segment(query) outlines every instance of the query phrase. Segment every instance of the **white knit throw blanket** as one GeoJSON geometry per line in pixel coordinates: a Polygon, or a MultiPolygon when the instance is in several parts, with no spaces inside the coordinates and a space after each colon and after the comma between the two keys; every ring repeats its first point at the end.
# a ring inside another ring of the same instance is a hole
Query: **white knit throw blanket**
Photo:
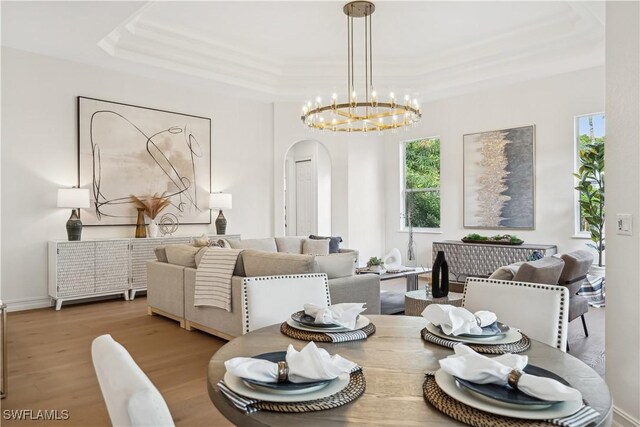
{"type": "Polygon", "coordinates": [[[232,277],[237,259],[242,250],[217,248],[209,248],[205,253],[201,260],[196,272],[196,277],[194,301],[194,306],[209,306],[224,309],[231,313],[232,283],[232,277]]]}

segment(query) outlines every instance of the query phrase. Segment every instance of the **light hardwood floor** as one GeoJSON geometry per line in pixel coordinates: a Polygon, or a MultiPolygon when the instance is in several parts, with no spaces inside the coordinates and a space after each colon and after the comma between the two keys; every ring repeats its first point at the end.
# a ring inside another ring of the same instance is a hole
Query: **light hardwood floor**
{"type": "Polygon", "coordinates": [[[8,359],[9,363],[8,396],[0,402],[3,412],[8,409],[57,410],[69,410],[69,420],[56,422],[24,420],[20,421],[0,419],[0,426],[58,425],[73,426],[109,426],[110,422],[92,365],[90,347],[93,339],[102,334],[110,334],[123,345],[164,396],[177,426],[227,426],[231,425],[213,406],[208,397],[206,385],[207,364],[212,355],[226,342],[198,331],[189,332],[179,327],[177,322],[160,317],[146,315],[146,298],[142,296],[128,302],[115,300],[66,306],[60,311],[46,309],[8,313],[8,359]]]}

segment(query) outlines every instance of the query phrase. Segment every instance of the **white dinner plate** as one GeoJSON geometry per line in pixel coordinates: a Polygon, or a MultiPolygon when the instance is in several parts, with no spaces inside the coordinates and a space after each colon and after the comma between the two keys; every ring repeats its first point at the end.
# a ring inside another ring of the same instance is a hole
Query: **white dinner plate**
{"type": "Polygon", "coordinates": [[[251,389],[261,392],[265,392],[270,394],[285,395],[297,395],[304,394],[319,390],[323,388],[328,386],[331,382],[327,382],[313,385],[310,387],[298,389],[283,389],[264,387],[257,384],[253,384],[243,380],[244,385],[245,385],[251,389]]]}
{"type": "Polygon", "coordinates": [[[350,380],[350,374],[344,374],[332,381],[321,389],[302,394],[275,394],[270,391],[262,391],[251,388],[240,378],[227,372],[224,374],[224,381],[228,388],[239,395],[249,398],[270,402],[303,402],[328,397],[346,388],[350,380]]]}
{"type": "MultiPolygon", "coordinates": [[[[342,327],[338,328],[316,328],[300,324],[289,317],[286,322],[290,326],[296,329],[305,331],[316,332],[332,333],[339,332],[348,332],[353,330],[342,327]]],[[[370,320],[366,316],[360,315],[356,323],[355,330],[361,329],[370,324],[370,320]]]]}
{"type": "Polygon", "coordinates": [[[439,387],[448,395],[454,399],[462,403],[479,410],[498,415],[522,419],[539,420],[559,418],[568,416],[578,411],[583,405],[580,399],[562,402],[554,404],[546,408],[538,409],[528,409],[510,408],[492,403],[487,400],[479,399],[476,395],[457,385],[455,378],[441,369],[436,372],[435,379],[439,387]]]}
{"type": "Polygon", "coordinates": [[[508,344],[517,342],[522,339],[522,335],[518,330],[511,328],[505,335],[485,338],[477,338],[450,336],[445,334],[436,326],[429,322],[428,322],[426,327],[429,332],[439,337],[454,341],[458,341],[463,343],[496,345],[497,344],[508,344]]]}

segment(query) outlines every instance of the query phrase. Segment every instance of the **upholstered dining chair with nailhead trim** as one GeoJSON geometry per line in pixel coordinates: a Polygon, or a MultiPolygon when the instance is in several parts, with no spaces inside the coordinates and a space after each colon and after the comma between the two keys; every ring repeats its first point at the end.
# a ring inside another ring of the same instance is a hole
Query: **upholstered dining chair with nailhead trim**
{"type": "Polygon", "coordinates": [[[245,334],[253,330],[285,321],[294,313],[303,309],[304,304],[311,303],[323,307],[329,306],[331,302],[329,291],[327,275],[323,273],[317,274],[306,274],[256,277],[248,277],[243,279],[243,304],[243,333],[245,334]]]}
{"type": "Polygon", "coordinates": [[[463,298],[463,306],[473,312],[480,310],[487,310],[495,312],[499,321],[520,330],[529,337],[561,350],[565,351],[567,343],[569,292],[567,288],[563,286],[470,277],[465,282],[463,298]]]}

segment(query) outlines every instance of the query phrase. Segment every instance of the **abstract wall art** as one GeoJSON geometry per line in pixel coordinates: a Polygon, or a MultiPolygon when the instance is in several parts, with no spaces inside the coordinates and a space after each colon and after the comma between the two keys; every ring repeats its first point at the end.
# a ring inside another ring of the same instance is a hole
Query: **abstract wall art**
{"type": "Polygon", "coordinates": [[[89,188],[91,196],[91,209],[83,210],[82,219],[84,225],[136,225],[136,210],[130,200],[132,194],[139,197],[165,193],[172,203],[164,212],[176,214],[181,224],[211,224],[211,215],[208,204],[211,170],[211,120],[208,118],[83,97],[78,97],[78,171],[80,188],[89,188]]]}
{"type": "Polygon", "coordinates": [[[534,229],[535,209],[535,167],[534,154],[535,126],[522,127],[463,135],[464,167],[464,228],[505,229],[534,229]]]}

